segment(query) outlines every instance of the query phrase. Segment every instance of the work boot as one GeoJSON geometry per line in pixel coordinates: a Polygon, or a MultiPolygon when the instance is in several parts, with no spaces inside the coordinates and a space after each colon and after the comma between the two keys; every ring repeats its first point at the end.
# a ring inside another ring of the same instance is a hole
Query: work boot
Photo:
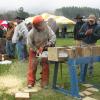
{"type": "Polygon", "coordinates": [[[28,86],[29,90],[30,89],[34,86],[30,84],[28,86]]]}

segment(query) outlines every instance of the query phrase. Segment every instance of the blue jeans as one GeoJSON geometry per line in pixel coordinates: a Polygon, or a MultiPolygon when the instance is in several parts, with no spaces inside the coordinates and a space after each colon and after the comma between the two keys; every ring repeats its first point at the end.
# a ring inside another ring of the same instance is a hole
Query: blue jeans
{"type": "Polygon", "coordinates": [[[18,57],[18,60],[22,60],[26,59],[27,55],[27,51],[26,44],[22,44],[24,43],[22,41],[18,41],[16,44],[17,53],[18,57]]]}
{"type": "Polygon", "coordinates": [[[14,45],[13,44],[11,40],[6,40],[6,53],[7,53],[9,57],[14,57],[15,55],[14,45]]]}

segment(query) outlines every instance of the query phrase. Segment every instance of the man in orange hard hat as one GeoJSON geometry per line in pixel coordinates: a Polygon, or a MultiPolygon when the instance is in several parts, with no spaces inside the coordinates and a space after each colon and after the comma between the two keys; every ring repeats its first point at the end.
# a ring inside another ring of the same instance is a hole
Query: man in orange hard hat
{"type": "MultiPolygon", "coordinates": [[[[52,46],[54,45],[56,40],[56,36],[54,32],[52,30],[47,24],[42,17],[43,16],[36,16],[33,20],[33,26],[31,30],[28,34],[27,40],[29,48],[29,61],[28,74],[28,78],[27,76],[28,82],[28,87],[30,88],[34,86],[35,84],[36,77],[36,73],[38,61],[36,55],[40,53],[41,53],[47,49],[47,47],[52,46]]],[[[42,68],[41,81],[41,87],[43,87],[43,88],[48,85],[49,79],[49,68],[48,59],[46,58],[42,58],[41,61],[42,68]]]]}

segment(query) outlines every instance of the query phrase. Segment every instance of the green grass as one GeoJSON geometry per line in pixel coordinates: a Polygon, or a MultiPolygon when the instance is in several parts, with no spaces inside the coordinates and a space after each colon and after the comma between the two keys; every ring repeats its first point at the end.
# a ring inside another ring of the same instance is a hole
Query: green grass
{"type": "MultiPolygon", "coordinates": [[[[22,83],[22,87],[19,88],[19,89],[26,86],[27,84],[26,80],[27,76],[28,61],[24,62],[19,62],[16,60],[15,59],[11,65],[0,65],[0,77],[1,77],[4,76],[5,76],[4,80],[6,80],[6,77],[10,75],[11,76],[15,78],[16,76],[16,79],[22,83]]],[[[54,65],[52,64],[50,64],[50,82],[49,87],[48,89],[44,89],[39,92],[35,93],[32,94],[31,100],[52,100],[50,99],[55,100],[75,100],[75,98],[70,97],[72,96],[67,96],[63,94],[56,92],[51,88],[52,84],[53,75],[54,65]]],[[[69,76],[68,73],[68,69],[64,63],[63,66],[63,75],[61,79],[61,72],[59,68],[58,80],[57,83],[59,86],[63,85],[66,89],[66,87],[69,88],[70,84],[69,76]]],[[[99,66],[100,68],[100,63],[95,63],[94,72],[94,76],[91,78],[87,77],[87,82],[95,85],[100,89],[100,70],[99,66]]],[[[0,100],[15,100],[14,95],[14,94],[10,93],[12,94],[7,93],[7,91],[9,88],[10,87],[5,88],[7,87],[0,87],[0,100]]],[[[64,46],[75,45],[75,44],[74,40],[70,38],[65,38],[67,39],[57,39],[56,45],[59,46],[64,46]]],[[[37,75],[37,79],[40,78],[41,67],[39,66],[38,65],[37,75]]],[[[100,98],[100,92],[96,93],[94,93],[93,97],[99,100],[100,98]]],[[[84,89],[81,85],[79,85],[81,90],[84,89]]],[[[100,45],[100,40],[96,43],[99,45],[100,45]]],[[[1,82],[1,78],[0,78],[0,82],[1,82]]],[[[11,84],[16,84],[14,83],[13,83],[11,84]]]]}

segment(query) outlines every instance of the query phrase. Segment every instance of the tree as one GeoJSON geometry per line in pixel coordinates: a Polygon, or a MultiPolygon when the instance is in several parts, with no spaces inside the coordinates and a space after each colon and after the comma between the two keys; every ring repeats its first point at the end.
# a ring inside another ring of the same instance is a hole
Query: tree
{"type": "Polygon", "coordinates": [[[25,12],[23,7],[20,7],[17,12],[17,16],[18,16],[22,18],[26,18],[30,16],[28,12],[25,12]]]}

